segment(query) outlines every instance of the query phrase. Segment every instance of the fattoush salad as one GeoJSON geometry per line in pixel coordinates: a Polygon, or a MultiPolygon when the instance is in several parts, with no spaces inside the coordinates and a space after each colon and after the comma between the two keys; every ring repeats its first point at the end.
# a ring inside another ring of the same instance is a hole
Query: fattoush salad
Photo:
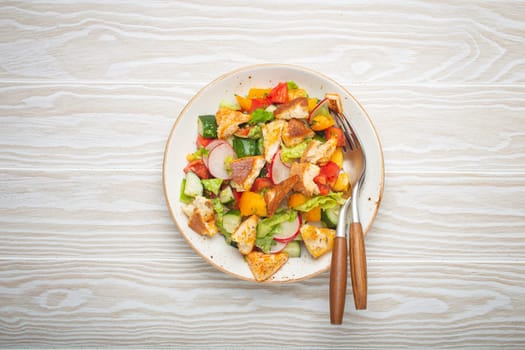
{"type": "Polygon", "coordinates": [[[212,237],[219,233],[223,236],[226,244],[234,246],[244,257],[256,281],[265,281],[278,271],[290,258],[299,257],[304,249],[315,259],[331,251],[333,244],[339,209],[350,191],[349,176],[343,169],[343,156],[344,136],[330,112],[328,100],[310,96],[307,91],[292,81],[286,81],[269,88],[259,87],[251,88],[246,96],[235,95],[230,102],[219,102],[215,114],[195,116],[198,133],[195,152],[187,155],[188,163],[183,170],[185,175],[182,181],[180,198],[183,212],[188,218],[188,226],[200,235],[212,237]]]}

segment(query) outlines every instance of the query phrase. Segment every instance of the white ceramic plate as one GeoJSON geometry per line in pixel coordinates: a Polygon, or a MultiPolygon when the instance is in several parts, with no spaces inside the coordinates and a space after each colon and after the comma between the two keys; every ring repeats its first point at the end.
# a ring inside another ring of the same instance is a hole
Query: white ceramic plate
{"type": "MultiPolygon", "coordinates": [[[[186,155],[195,151],[195,142],[197,135],[197,115],[213,114],[217,111],[219,103],[224,100],[234,102],[234,94],[246,95],[250,87],[271,87],[282,81],[295,81],[301,88],[305,88],[312,97],[322,98],[326,92],[335,92],[341,95],[345,114],[350,120],[363,145],[367,160],[366,178],[359,201],[360,215],[365,234],[370,228],[379,208],[383,190],[384,176],[383,156],[380,142],[370,119],[362,107],[354,97],[340,85],[331,79],[313,71],[296,66],[271,64],[251,66],[234,71],[220,77],[201,89],[188,103],[180,113],[170,133],[165,150],[163,169],[163,180],[165,196],[169,210],[181,234],[193,249],[207,261],[218,269],[241,279],[254,281],[252,274],[242,256],[236,249],[225,244],[224,238],[219,234],[212,238],[204,237],[191,230],[187,225],[188,219],[182,212],[179,200],[181,180],[184,176],[183,169],[187,163],[186,155]]],[[[326,254],[318,259],[313,259],[304,248],[300,258],[292,258],[275,274],[267,282],[281,283],[308,279],[330,268],[331,254],[326,254]]]]}

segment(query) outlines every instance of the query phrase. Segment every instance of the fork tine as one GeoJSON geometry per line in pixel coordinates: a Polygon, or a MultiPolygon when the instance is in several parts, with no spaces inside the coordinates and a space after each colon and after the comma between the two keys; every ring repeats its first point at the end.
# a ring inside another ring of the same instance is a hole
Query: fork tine
{"type": "Polygon", "coordinates": [[[354,148],[356,149],[360,149],[361,147],[361,145],[356,133],[348,120],[343,114],[342,116],[345,124],[347,125],[349,130],[350,130],[350,136],[353,140],[354,148]]]}
{"type": "Polygon", "coordinates": [[[345,138],[346,142],[346,144],[352,151],[352,140],[349,136],[349,135],[346,131],[346,127],[341,124],[343,123],[339,122],[340,126],[343,130],[343,134],[345,138]]]}

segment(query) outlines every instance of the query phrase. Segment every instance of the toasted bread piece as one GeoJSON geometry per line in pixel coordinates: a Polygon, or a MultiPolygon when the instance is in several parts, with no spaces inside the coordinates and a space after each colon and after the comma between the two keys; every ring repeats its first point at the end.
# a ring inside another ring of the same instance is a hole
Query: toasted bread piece
{"type": "Polygon", "coordinates": [[[225,139],[230,136],[234,134],[238,129],[240,124],[248,122],[251,118],[249,114],[245,114],[239,111],[233,110],[228,108],[222,107],[217,111],[216,116],[217,126],[217,135],[219,139],[225,139]]]}
{"type": "Polygon", "coordinates": [[[320,228],[307,224],[306,224],[301,227],[300,232],[301,236],[306,247],[312,257],[317,258],[328,252],[332,250],[333,244],[335,237],[335,230],[326,228],[320,228]]]}
{"type": "Polygon", "coordinates": [[[278,271],[288,260],[288,254],[284,252],[275,254],[267,254],[257,251],[253,251],[246,256],[246,260],[251,271],[254,276],[256,281],[259,282],[265,281],[278,271]]]}
{"type": "Polygon", "coordinates": [[[254,247],[256,238],[256,229],[259,219],[257,215],[252,215],[241,223],[235,232],[231,235],[231,239],[237,243],[239,252],[244,255],[246,255],[252,251],[254,247]]]}
{"type": "Polygon", "coordinates": [[[301,192],[308,196],[319,194],[319,189],[318,185],[314,182],[314,178],[320,173],[320,169],[317,165],[305,162],[299,163],[293,163],[290,170],[290,177],[294,176],[298,176],[299,180],[295,184],[293,188],[296,192],[301,192]]]}
{"type": "Polygon", "coordinates": [[[304,119],[308,118],[309,114],[308,103],[308,99],[304,97],[298,97],[287,103],[280,105],[274,112],[275,118],[280,119],[290,119],[294,118],[299,119],[304,119]]]}
{"type": "Polygon", "coordinates": [[[323,143],[317,140],[313,140],[309,143],[307,148],[303,154],[301,158],[301,162],[308,162],[316,164],[324,164],[328,162],[331,158],[336,149],[337,145],[337,138],[332,138],[323,143]]]}
{"type": "Polygon", "coordinates": [[[262,128],[263,140],[264,156],[267,162],[271,162],[275,154],[278,150],[280,146],[282,130],[286,123],[285,121],[281,120],[275,120],[271,122],[266,124],[262,128]]]}
{"type": "Polygon", "coordinates": [[[205,221],[201,213],[196,209],[193,214],[189,217],[188,225],[191,229],[198,233],[202,235],[212,237],[219,231],[214,221],[205,221]]]}
{"type": "Polygon", "coordinates": [[[282,140],[284,144],[288,147],[292,147],[297,145],[304,141],[305,139],[313,137],[315,134],[315,132],[307,126],[307,124],[301,120],[293,118],[289,121],[283,129],[282,134],[282,140]]]}
{"type": "Polygon", "coordinates": [[[213,209],[212,201],[206,198],[201,196],[197,196],[193,202],[183,208],[183,212],[189,217],[188,226],[196,232],[202,235],[209,236],[213,236],[219,231],[215,223],[215,213],[213,209]]]}
{"type": "Polygon", "coordinates": [[[285,180],[266,191],[264,198],[267,206],[267,210],[268,216],[272,216],[275,212],[279,206],[282,201],[292,189],[299,180],[299,175],[294,175],[285,180]]]}
{"type": "Polygon", "coordinates": [[[337,113],[343,113],[343,108],[340,95],[336,93],[326,93],[324,97],[328,99],[329,107],[329,108],[337,113]]]}
{"type": "Polygon", "coordinates": [[[231,184],[236,190],[240,192],[245,191],[249,191],[258,175],[265,164],[265,160],[263,156],[252,156],[250,157],[245,157],[234,160],[231,163],[232,175],[232,179],[231,184]]]}

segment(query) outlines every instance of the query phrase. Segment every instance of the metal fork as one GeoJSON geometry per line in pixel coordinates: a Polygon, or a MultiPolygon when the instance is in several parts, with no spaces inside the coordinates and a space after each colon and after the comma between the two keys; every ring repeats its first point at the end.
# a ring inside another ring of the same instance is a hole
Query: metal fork
{"type": "Polygon", "coordinates": [[[359,216],[358,204],[359,192],[365,178],[366,162],[365,154],[358,137],[347,118],[343,113],[342,103],[338,94],[330,93],[325,95],[328,99],[331,112],[336,116],[336,120],[343,131],[347,146],[346,153],[350,163],[348,171],[352,191],[352,195],[346,201],[340,210],[333,249],[330,282],[330,304],[331,324],[341,324],[345,304],[347,271],[346,270],[347,250],[346,248],[347,213],[350,202],[352,207],[352,222],[350,226],[350,268],[354,301],[356,309],[366,309],[367,301],[367,278],[366,255],[362,227],[359,216]]]}

